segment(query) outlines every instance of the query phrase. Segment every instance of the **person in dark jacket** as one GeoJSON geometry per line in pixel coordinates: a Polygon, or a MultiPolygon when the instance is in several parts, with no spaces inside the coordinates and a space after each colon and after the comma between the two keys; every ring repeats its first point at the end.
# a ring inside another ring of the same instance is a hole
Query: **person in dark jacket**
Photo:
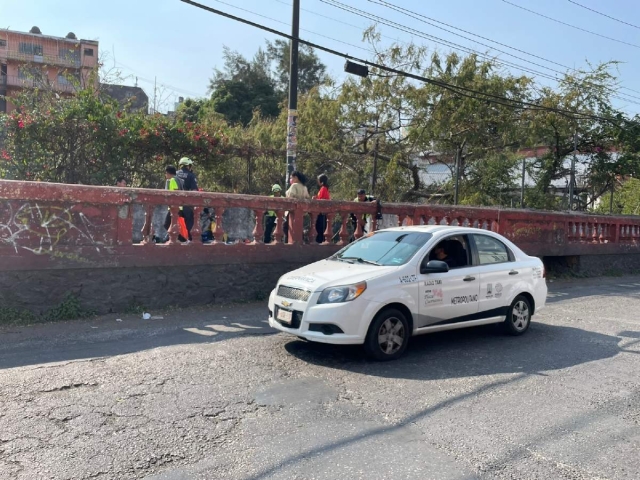
{"type": "MultiPolygon", "coordinates": [[[[184,191],[199,191],[196,175],[193,172],[193,161],[187,157],[180,158],[179,164],[180,170],[178,170],[176,176],[183,181],[184,191]]],[[[183,211],[184,216],[187,229],[189,232],[189,240],[192,241],[191,231],[194,224],[194,210],[192,206],[184,206],[183,211]]]]}

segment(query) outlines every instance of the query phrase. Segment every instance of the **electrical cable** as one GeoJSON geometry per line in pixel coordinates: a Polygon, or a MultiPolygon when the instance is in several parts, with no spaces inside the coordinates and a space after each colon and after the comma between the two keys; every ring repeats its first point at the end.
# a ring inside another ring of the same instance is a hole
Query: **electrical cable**
{"type": "MultiPolygon", "coordinates": [[[[346,54],[330,48],[299,38],[295,38],[291,35],[231,14],[210,7],[191,0],[179,0],[182,2],[203,10],[234,20],[290,40],[296,40],[300,43],[330,54],[354,61],[385,71],[440,87],[462,95],[473,94],[487,98],[481,99],[491,103],[501,104],[508,107],[544,111],[561,114],[574,119],[585,118],[602,121],[616,123],[615,119],[592,114],[551,107],[545,107],[539,104],[520,100],[514,100],[497,95],[451,84],[400,70],[346,54]]],[[[621,121],[629,122],[626,118],[621,121]]]]}
{"type": "Polygon", "coordinates": [[[627,22],[611,16],[581,4],[573,0],[568,0],[569,2],[578,6],[584,9],[588,10],[597,14],[618,22],[632,27],[638,29],[640,29],[640,27],[636,25],[627,22]]]}
{"type": "MultiPolygon", "coordinates": [[[[472,49],[425,33],[406,26],[383,18],[348,5],[342,3],[336,0],[319,0],[323,3],[348,12],[383,24],[399,30],[425,38],[444,45],[489,59],[499,64],[537,75],[558,82],[558,79],[545,73],[540,72],[536,70],[503,60],[496,60],[495,58],[472,49]]],[[[611,97],[636,105],[640,105],[640,97],[628,94],[621,94],[614,89],[605,86],[606,89],[615,94],[611,97]],[[618,95],[626,95],[626,97],[621,97],[618,95]]],[[[528,60],[498,49],[493,49],[532,64],[549,70],[562,75],[566,73],[528,60]]],[[[477,42],[489,48],[493,48],[491,46],[477,42]]],[[[462,37],[472,41],[474,40],[462,37]]],[[[378,3],[374,1],[371,3],[378,3]]]]}
{"type": "Polygon", "coordinates": [[[500,0],[503,2],[536,15],[541,17],[574,29],[581,31],[603,38],[619,43],[627,45],[636,48],[640,49],[640,45],[634,44],[610,37],[576,26],[562,21],[545,15],[522,6],[518,5],[507,0],[500,0]]]}
{"type": "MultiPolygon", "coordinates": [[[[575,72],[579,70],[555,61],[500,42],[449,24],[424,15],[420,13],[391,3],[384,0],[368,0],[369,2],[381,5],[399,12],[430,25],[434,26],[456,35],[467,38],[426,21],[424,19],[441,24],[454,29],[496,44],[530,56],[561,67],[575,72]]],[[[640,92],[623,86],[619,88],[638,93],[640,92]]],[[[639,96],[624,94],[626,96],[640,100],[639,96]]],[[[564,72],[559,72],[548,67],[543,67],[555,72],[564,74],[564,72]]],[[[479,42],[475,42],[483,46],[488,46],[479,42]]],[[[476,40],[466,38],[471,41],[476,40]]],[[[503,52],[510,56],[507,52],[503,52]]],[[[494,48],[490,46],[488,48],[494,48]]]]}
{"type": "MultiPolygon", "coordinates": [[[[214,0],[214,1],[247,13],[288,26],[291,24],[250,10],[231,4],[221,0],[214,0]]],[[[371,50],[364,47],[349,43],[326,35],[316,32],[310,30],[302,29],[299,30],[321,37],[358,49],[365,51],[369,53],[376,53],[371,50]]]]}

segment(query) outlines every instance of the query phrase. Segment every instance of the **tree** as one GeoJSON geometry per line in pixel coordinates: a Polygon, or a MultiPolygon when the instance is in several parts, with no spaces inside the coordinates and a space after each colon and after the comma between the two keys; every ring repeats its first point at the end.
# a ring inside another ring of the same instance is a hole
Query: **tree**
{"type": "MultiPolygon", "coordinates": [[[[277,40],[273,43],[267,42],[267,50],[259,49],[251,61],[225,46],[223,50],[224,65],[222,69],[215,69],[213,77],[210,81],[211,100],[214,110],[223,115],[232,124],[239,123],[245,126],[252,120],[254,111],[258,110],[263,119],[272,119],[278,116],[288,91],[289,67],[290,56],[287,42],[277,40]]],[[[327,80],[325,67],[311,48],[301,46],[299,56],[299,94],[303,95],[327,80]]]]}
{"type": "MultiPolygon", "coordinates": [[[[326,72],[326,67],[321,61],[313,49],[306,45],[299,45],[298,64],[298,93],[305,94],[313,88],[324,84],[328,79],[326,72]]],[[[273,64],[276,85],[276,89],[284,99],[289,89],[290,65],[290,42],[278,39],[273,42],[267,41],[267,51],[268,57],[273,64]]]]}
{"type": "Polygon", "coordinates": [[[275,83],[270,74],[270,66],[267,54],[260,48],[252,60],[248,61],[239,53],[231,50],[225,46],[223,51],[224,63],[223,71],[216,69],[213,77],[210,81],[211,99],[214,110],[222,115],[232,124],[239,123],[246,126],[252,118],[254,110],[259,110],[264,118],[275,118],[279,113],[279,105],[280,98],[275,89],[275,83]]]}
{"type": "MultiPolygon", "coordinates": [[[[615,150],[626,142],[620,137],[629,126],[624,115],[613,108],[610,96],[615,93],[616,79],[610,70],[616,62],[609,62],[597,66],[588,71],[578,71],[566,74],[560,82],[557,91],[547,87],[540,90],[539,105],[552,109],[578,112],[577,116],[553,111],[530,110],[523,113],[523,123],[527,125],[527,143],[532,146],[545,146],[545,152],[537,157],[532,165],[532,172],[537,184],[529,191],[527,203],[533,207],[549,209],[568,206],[559,204],[559,197],[553,195],[552,182],[570,176],[570,159],[574,151],[574,137],[577,137],[578,160],[586,174],[586,188],[589,194],[586,200],[575,198],[571,201],[573,209],[583,209],[591,207],[604,194],[610,191],[614,184],[616,176],[639,173],[637,162],[627,155],[621,155],[615,150]]],[[[638,148],[628,143],[627,153],[638,148]]]]}

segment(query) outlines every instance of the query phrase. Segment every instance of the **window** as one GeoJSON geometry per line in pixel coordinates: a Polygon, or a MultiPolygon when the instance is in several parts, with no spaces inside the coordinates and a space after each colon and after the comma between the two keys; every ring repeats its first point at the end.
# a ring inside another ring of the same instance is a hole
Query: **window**
{"type": "Polygon", "coordinates": [[[92,48],[85,48],[84,51],[84,55],[87,56],[94,56],[94,49],[92,48]]]}
{"type": "Polygon", "coordinates": [[[38,56],[42,56],[43,52],[43,48],[42,45],[32,44],[33,43],[20,42],[19,47],[19,52],[23,54],[38,56]]]}
{"type": "Polygon", "coordinates": [[[68,86],[66,85],[73,86],[79,85],[80,81],[80,75],[75,73],[74,74],[70,73],[60,72],[57,77],[57,81],[59,85],[68,86]]]}
{"type": "Polygon", "coordinates": [[[501,241],[485,235],[474,235],[474,239],[478,253],[479,261],[479,265],[485,265],[503,263],[511,261],[512,256],[509,250],[501,241]]]}
{"type": "Polygon", "coordinates": [[[18,78],[22,80],[26,80],[37,81],[42,80],[42,71],[37,68],[22,67],[18,69],[18,78]]]}
{"type": "Polygon", "coordinates": [[[59,48],[59,58],[67,62],[72,63],[79,66],[80,60],[80,52],[81,51],[67,48],[59,48]]]}
{"type": "Polygon", "coordinates": [[[448,265],[450,269],[469,267],[471,265],[469,261],[469,255],[468,240],[466,235],[456,235],[444,239],[434,246],[423,261],[423,265],[432,260],[437,260],[444,261],[448,265]]]}
{"type": "Polygon", "coordinates": [[[425,233],[394,231],[383,231],[365,237],[349,245],[331,257],[330,258],[334,260],[342,260],[350,262],[367,263],[373,262],[377,264],[388,266],[394,266],[403,265],[413,257],[417,251],[425,245],[432,236],[430,233],[425,233]]]}
{"type": "Polygon", "coordinates": [[[5,39],[0,39],[0,48],[8,46],[7,45],[7,40],[5,39]]]}

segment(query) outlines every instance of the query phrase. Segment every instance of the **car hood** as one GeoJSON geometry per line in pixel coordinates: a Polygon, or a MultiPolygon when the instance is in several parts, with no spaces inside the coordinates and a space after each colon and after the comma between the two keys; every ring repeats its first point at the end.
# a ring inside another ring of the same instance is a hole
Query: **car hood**
{"type": "Polygon", "coordinates": [[[396,270],[400,267],[394,266],[380,266],[356,263],[352,264],[345,262],[327,260],[323,260],[290,272],[282,276],[277,284],[285,285],[305,289],[314,292],[322,290],[328,286],[346,285],[372,279],[396,270]]]}

